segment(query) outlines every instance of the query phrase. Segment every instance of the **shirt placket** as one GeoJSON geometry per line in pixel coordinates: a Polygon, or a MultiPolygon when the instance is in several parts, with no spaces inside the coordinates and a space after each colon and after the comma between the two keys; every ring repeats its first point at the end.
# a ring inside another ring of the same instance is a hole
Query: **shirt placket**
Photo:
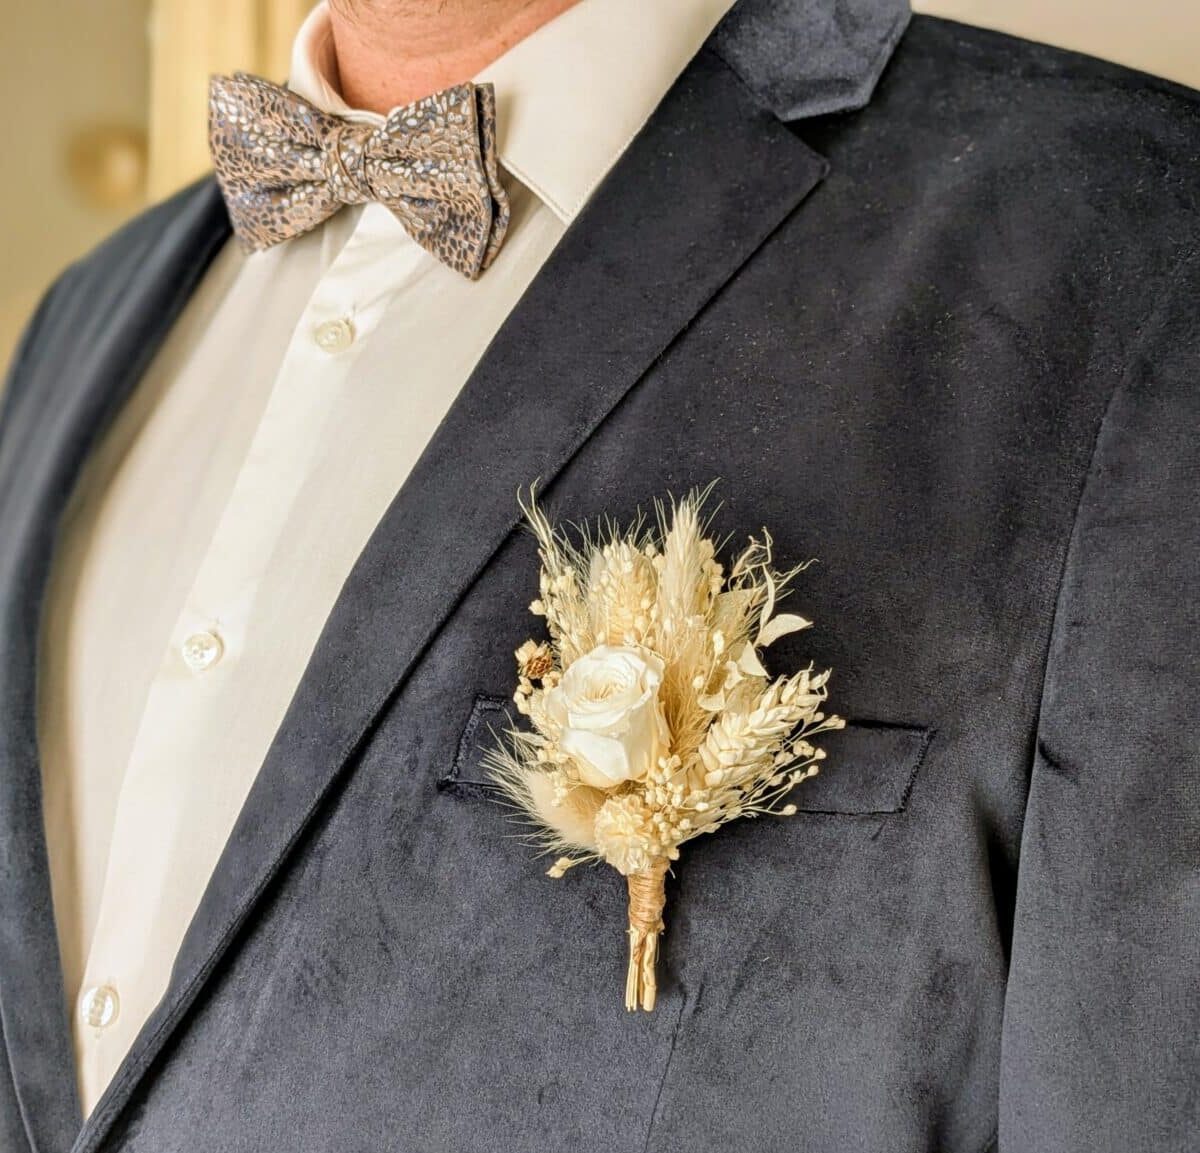
{"type": "Polygon", "coordinates": [[[354,404],[354,369],[363,346],[389,306],[428,258],[412,241],[397,243],[396,229],[381,228],[374,205],[321,276],[293,332],[250,446],[153,680],[122,783],[98,919],[77,1004],[76,1042],[85,1101],[97,1098],[162,993],[163,953],[173,956],[259,766],[236,760],[217,763],[202,755],[212,732],[255,696],[240,674],[262,580],[292,516],[304,514],[296,505],[342,415],[354,404]]]}

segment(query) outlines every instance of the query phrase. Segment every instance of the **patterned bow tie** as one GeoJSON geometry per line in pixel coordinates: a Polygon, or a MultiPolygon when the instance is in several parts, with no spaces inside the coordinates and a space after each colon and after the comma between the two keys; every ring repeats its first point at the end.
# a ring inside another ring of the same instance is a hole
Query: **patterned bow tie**
{"type": "Polygon", "coordinates": [[[445,264],[473,280],[489,266],[503,242],[509,219],[508,199],[499,179],[495,145],[495,102],[493,86],[466,83],[443,90],[392,112],[382,127],[360,124],[324,112],[289,90],[241,72],[232,77],[213,77],[210,88],[210,144],[216,172],[237,236],[246,250],[261,250],[311,230],[346,205],[376,201],[388,207],[413,239],[445,264]]]}

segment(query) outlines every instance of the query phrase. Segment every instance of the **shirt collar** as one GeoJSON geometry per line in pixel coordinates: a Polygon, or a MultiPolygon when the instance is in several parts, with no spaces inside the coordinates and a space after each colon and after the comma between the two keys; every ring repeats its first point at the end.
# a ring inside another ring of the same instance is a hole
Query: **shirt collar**
{"type": "MultiPolygon", "coordinates": [[[[566,224],[570,224],[734,0],[582,0],[507,51],[472,79],[495,84],[497,104],[497,149],[502,165],[540,198],[566,224]]],[[[377,114],[349,108],[337,90],[337,68],[327,3],[323,0],[308,16],[294,42],[289,88],[325,111],[375,125],[385,119],[377,114]]]]}

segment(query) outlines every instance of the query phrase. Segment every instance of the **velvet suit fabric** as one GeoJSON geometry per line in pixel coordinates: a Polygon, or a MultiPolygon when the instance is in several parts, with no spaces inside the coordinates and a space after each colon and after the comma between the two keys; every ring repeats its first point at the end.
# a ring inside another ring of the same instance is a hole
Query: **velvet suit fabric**
{"type": "Polygon", "coordinates": [[[924,17],[904,26],[892,5],[834,7],[824,26],[846,49],[824,72],[785,46],[822,25],[820,4],[735,7],[568,233],[495,340],[349,577],[185,941],[167,994],[91,1119],[77,1117],[40,822],[34,717],[38,615],[57,523],[80,466],[229,231],[216,190],[205,182],[142,217],[64,275],[38,313],[10,374],[0,422],[0,1082],[0,1141],[18,1153],[304,1150],[592,1151],[1186,1151],[1200,1130],[1200,910],[1195,879],[1200,850],[1198,572],[1200,104],[1195,93],[1083,57],[924,17]],[[512,650],[535,629],[536,548],[518,523],[515,489],[541,476],[548,505],[571,519],[628,518],[658,495],[721,478],[716,530],[741,538],[767,524],[785,561],[815,557],[790,605],[818,624],[771,649],[771,667],[832,666],[831,704],[851,721],[791,820],[743,822],[690,844],[670,880],[657,1010],[624,1013],[624,884],[607,869],[548,879],[487,791],[481,756],[513,685],[512,650]]]}

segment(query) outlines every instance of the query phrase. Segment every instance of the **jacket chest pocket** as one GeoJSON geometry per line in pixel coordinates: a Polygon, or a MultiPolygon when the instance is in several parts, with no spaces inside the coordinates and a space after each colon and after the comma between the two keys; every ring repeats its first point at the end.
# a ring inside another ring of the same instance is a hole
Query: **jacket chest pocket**
{"type": "MultiPolygon", "coordinates": [[[[831,916],[841,925],[838,938],[828,941],[832,953],[851,944],[859,916],[885,926],[906,915],[913,862],[929,854],[929,823],[911,820],[906,812],[935,736],[928,727],[860,720],[820,737],[827,755],[818,774],[796,786],[787,798],[798,807],[794,816],[737,820],[686,843],[667,880],[667,934],[662,943],[660,987],[669,990],[691,968],[704,967],[706,981],[737,982],[748,943],[765,934],[779,941],[782,953],[801,951],[820,961],[814,930],[831,916]]],[[[589,916],[602,898],[608,921],[597,921],[594,947],[605,951],[625,930],[625,882],[615,870],[603,865],[577,868],[556,881],[543,876],[550,860],[520,840],[523,816],[508,809],[487,771],[488,757],[502,732],[514,726],[515,708],[504,698],[482,695],[475,700],[452,759],[438,780],[443,820],[454,826],[479,829],[503,849],[504,867],[536,881],[543,902],[563,903],[563,915],[570,918],[571,902],[586,902],[589,916]]],[[[621,949],[611,949],[607,979],[616,998],[623,973],[621,949]]]]}
{"type": "MultiPolygon", "coordinates": [[[[882,816],[904,812],[934,734],[929,727],[865,720],[850,721],[844,730],[822,735],[820,742],[828,754],[820,773],[798,786],[789,798],[803,814],[856,816],[882,816]]],[[[457,744],[454,758],[438,781],[439,790],[465,799],[494,797],[496,792],[486,770],[486,754],[495,747],[499,734],[513,726],[516,711],[508,699],[490,695],[478,695],[457,744]]]]}

